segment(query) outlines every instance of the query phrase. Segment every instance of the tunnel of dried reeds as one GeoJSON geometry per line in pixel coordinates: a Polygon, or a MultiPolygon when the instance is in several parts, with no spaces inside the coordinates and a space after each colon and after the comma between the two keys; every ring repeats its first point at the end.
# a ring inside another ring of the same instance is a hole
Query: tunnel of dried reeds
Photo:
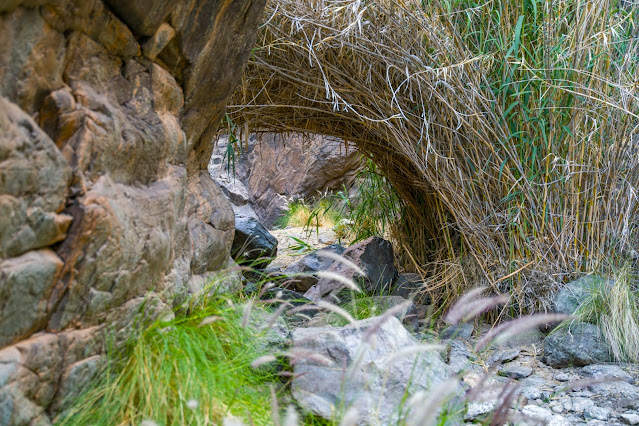
{"type": "Polygon", "coordinates": [[[575,273],[603,271],[636,255],[637,184],[639,179],[637,151],[639,118],[637,12],[609,0],[529,2],[380,0],[376,1],[284,0],[269,2],[261,34],[228,111],[229,120],[242,131],[309,132],[339,137],[355,145],[378,166],[402,201],[404,207],[395,242],[415,267],[432,275],[431,290],[443,296],[483,282],[499,292],[510,292],[519,311],[545,307],[549,295],[575,273]]]}

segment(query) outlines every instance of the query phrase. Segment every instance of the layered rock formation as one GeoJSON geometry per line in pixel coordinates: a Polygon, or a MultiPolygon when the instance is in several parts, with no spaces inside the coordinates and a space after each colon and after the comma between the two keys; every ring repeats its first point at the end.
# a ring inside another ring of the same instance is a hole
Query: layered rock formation
{"type": "Polygon", "coordinates": [[[151,317],[170,312],[189,293],[189,289],[228,264],[235,219],[230,205],[205,171],[212,151],[211,140],[255,40],[265,0],[187,0],[183,1],[113,0],[14,0],[0,4],[0,424],[47,424],[66,396],[95,371],[103,350],[104,330],[109,328],[118,341],[128,337],[140,311],[151,317]]]}
{"type": "Polygon", "coordinates": [[[227,153],[228,138],[223,138],[218,142],[211,158],[209,169],[211,175],[234,205],[234,209],[238,215],[254,215],[269,229],[285,211],[287,200],[295,198],[308,198],[317,196],[319,192],[340,190],[345,184],[349,189],[361,165],[360,157],[357,151],[339,139],[317,135],[285,134],[259,134],[250,136],[248,141],[243,141],[243,152],[230,160],[227,153]]]}

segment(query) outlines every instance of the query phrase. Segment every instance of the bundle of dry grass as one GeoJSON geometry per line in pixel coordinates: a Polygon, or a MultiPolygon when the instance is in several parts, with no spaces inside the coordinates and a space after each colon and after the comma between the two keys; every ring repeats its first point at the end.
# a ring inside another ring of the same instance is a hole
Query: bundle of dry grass
{"type": "MultiPolygon", "coordinates": [[[[409,249],[408,257],[422,267],[458,274],[460,267],[473,264],[481,269],[482,279],[499,291],[511,291],[521,310],[542,305],[568,274],[605,268],[633,252],[636,242],[638,160],[636,156],[639,102],[637,92],[639,48],[631,10],[617,9],[611,0],[532,2],[482,2],[471,9],[466,2],[295,0],[273,0],[268,3],[266,20],[241,84],[228,111],[232,121],[245,130],[313,132],[343,138],[353,143],[376,163],[405,204],[398,245],[409,249]]],[[[459,291],[460,279],[443,280],[441,295],[459,291]]]]}

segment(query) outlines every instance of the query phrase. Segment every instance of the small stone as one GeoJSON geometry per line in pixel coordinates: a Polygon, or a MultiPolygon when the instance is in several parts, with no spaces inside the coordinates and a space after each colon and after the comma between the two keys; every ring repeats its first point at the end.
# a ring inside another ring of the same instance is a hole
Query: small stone
{"type": "Polygon", "coordinates": [[[564,372],[560,372],[562,373],[557,373],[554,377],[554,379],[560,382],[567,382],[571,380],[572,380],[573,376],[571,374],[564,372]]]}
{"type": "Polygon", "coordinates": [[[639,399],[639,388],[636,387],[626,382],[620,381],[609,382],[599,383],[589,386],[589,389],[594,393],[599,395],[608,397],[610,396],[614,396],[618,398],[624,398],[639,399]]]}
{"type": "Polygon", "coordinates": [[[636,412],[632,412],[630,413],[625,413],[620,415],[619,417],[622,422],[629,425],[639,425],[639,416],[636,412]]]}
{"type": "Polygon", "coordinates": [[[594,364],[586,366],[581,369],[582,374],[587,377],[592,377],[598,379],[609,378],[621,380],[631,384],[635,381],[634,380],[631,375],[618,366],[614,365],[608,365],[594,364]]]}
{"type": "Polygon", "coordinates": [[[569,426],[572,424],[569,420],[564,417],[560,415],[553,415],[546,419],[546,425],[549,426],[569,426]]]}
{"type": "Polygon", "coordinates": [[[514,364],[506,364],[499,369],[498,375],[508,377],[517,380],[522,379],[530,376],[533,372],[532,368],[520,365],[514,364]]]}
{"type": "Polygon", "coordinates": [[[584,409],[584,419],[591,419],[605,421],[610,417],[610,409],[605,408],[596,406],[593,405],[584,409]]]}
{"type": "Polygon", "coordinates": [[[496,406],[495,402],[490,401],[488,402],[472,402],[468,404],[468,408],[467,412],[464,417],[464,420],[474,420],[479,417],[483,415],[487,414],[493,411],[496,406]]]}
{"type": "Polygon", "coordinates": [[[571,410],[576,412],[580,412],[585,410],[587,408],[594,406],[594,402],[592,400],[580,397],[577,397],[572,399],[572,406],[571,410]]]}
{"type": "Polygon", "coordinates": [[[522,350],[518,349],[507,349],[509,350],[496,349],[491,355],[488,359],[487,362],[488,365],[493,365],[498,363],[502,363],[511,361],[517,358],[522,350]]]}
{"type": "Polygon", "coordinates": [[[440,334],[440,339],[456,339],[467,340],[471,337],[474,330],[474,326],[471,322],[458,325],[450,326],[442,330],[440,334]]]}
{"type": "Polygon", "coordinates": [[[541,421],[545,421],[553,415],[551,411],[545,408],[534,405],[526,405],[522,410],[522,414],[533,419],[541,421]]]}

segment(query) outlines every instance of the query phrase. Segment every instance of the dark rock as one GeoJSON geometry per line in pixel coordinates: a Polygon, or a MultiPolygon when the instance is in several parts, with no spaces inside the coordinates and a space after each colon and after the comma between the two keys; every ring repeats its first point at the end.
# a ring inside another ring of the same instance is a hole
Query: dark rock
{"type": "Polygon", "coordinates": [[[443,329],[440,333],[440,339],[454,339],[469,340],[471,337],[474,330],[474,325],[471,323],[464,323],[462,324],[449,326],[443,329]]]}
{"type": "Polygon", "coordinates": [[[431,303],[431,297],[425,290],[424,285],[424,281],[419,274],[413,273],[404,273],[399,275],[392,288],[391,295],[401,296],[407,299],[412,299],[416,305],[427,305],[431,303]]]}
{"type": "Polygon", "coordinates": [[[328,270],[335,260],[322,255],[322,252],[327,251],[341,255],[345,252],[345,248],[338,244],[333,244],[320,250],[317,250],[303,257],[286,268],[284,273],[292,276],[287,281],[287,287],[297,291],[305,292],[319,281],[317,276],[313,275],[315,272],[328,270]]]}
{"type": "Polygon", "coordinates": [[[595,363],[600,363],[613,361],[613,358],[607,345],[599,329],[596,325],[576,322],[568,326],[563,327],[554,331],[544,339],[544,361],[547,365],[557,368],[572,366],[584,366],[595,363]]]}
{"type": "Polygon", "coordinates": [[[172,0],[139,0],[135,1],[127,0],[106,0],[116,14],[121,19],[137,34],[143,36],[152,36],[160,25],[165,19],[173,7],[172,0]]]}
{"type": "Polygon", "coordinates": [[[277,254],[277,241],[274,236],[269,233],[263,225],[253,218],[249,217],[237,217],[235,223],[235,235],[231,251],[235,260],[239,263],[245,263],[262,258],[265,260],[251,263],[254,268],[264,269],[277,254]]]}
{"type": "Polygon", "coordinates": [[[314,303],[310,300],[306,298],[301,294],[293,290],[276,287],[273,287],[263,292],[261,299],[266,300],[272,300],[274,305],[279,307],[283,303],[286,307],[283,313],[292,317],[300,318],[311,317],[315,316],[319,311],[314,303]]]}
{"type": "MultiPolygon", "coordinates": [[[[361,269],[365,275],[360,275],[342,262],[336,262],[329,268],[328,272],[334,273],[355,281],[366,294],[381,294],[389,289],[398,274],[394,264],[394,256],[392,246],[390,242],[380,237],[371,237],[350,247],[342,255],[351,261],[361,269]]],[[[344,283],[328,278],[321,278],[318,283],[306,292],[305,296],[312,300],[316,300],[329,294],[335,294],[344,289],[344,283]]]]}

